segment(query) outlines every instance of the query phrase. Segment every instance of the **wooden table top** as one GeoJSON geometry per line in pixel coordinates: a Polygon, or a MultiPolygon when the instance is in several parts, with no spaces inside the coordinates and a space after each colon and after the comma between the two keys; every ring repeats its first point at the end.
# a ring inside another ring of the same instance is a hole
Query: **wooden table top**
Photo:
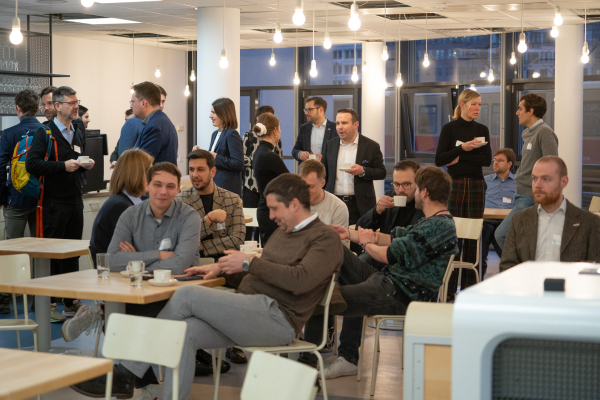
{"type": "Polygon", "coordinates": [[[64,274],[33,279],[26,282],[0,284],[0,292],[83,299],[109,301],[114,302],[140,304],[147,304],[162,300],[169,299],[180,286],[191,285],[200,285],[210,287],[220,286],[226,283],[224,278],[218,278],[210,280],[199,280],[184,282],[178,282],[171,286],[163,287],[152,286],[148,281],[143,281],[142,288],[131,288],[129,277],[117,272],[110,273],[110,279],[102,279],[98,278],[97,270],[93,269],[64,274]]]}
{"type": "Polygon", "coordinates": [[[512,209],[505,209],[489,208],[485,208],[483,218],[486,219],[504,219],[509,214],[512,209]]]}
{"type": "Polygon", "coordinates": [[[13,400],[25,399],[88,380],[112,371],[114,363],[109,359],[73,356],[0,348],[0,374],[1,378],[0,391],[0,399],[13,400]]]}
{"type": "Polygon", "coordinates": [[[6,240],[0,240],[0,255],[28,254],[32,258],[57,259],[64,259],[88,254],[89,250],[89,240],[54,239],[30,237],[21,238],[6,240]]]}

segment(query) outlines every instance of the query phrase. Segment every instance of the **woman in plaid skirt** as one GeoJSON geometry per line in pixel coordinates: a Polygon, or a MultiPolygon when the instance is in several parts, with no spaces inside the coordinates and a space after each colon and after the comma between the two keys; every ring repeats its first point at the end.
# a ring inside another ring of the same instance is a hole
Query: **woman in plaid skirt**
{"type": "MultiPolygon", "coordinates": [[[[443,126],[441,132],[436,153],[435,162],[437,166],[446,166],[453,180],[452,191],[448,207],[451,214],[455,217],[479,219],[483,218],[486,187],[481,167],[490,166],[492,158],[491,148],[489,142],[489,131],[487,127],[475,121],[479,114],[481,106],[481,95],[474,90],[466,89],[460,94],[452,121],[443,126]]],[[[464,240],[462,245],[459,241],[459,248],[463,254],[463,261],[475,262],[478,249],[474,240],[464,240]]],[[[472,271],[464,270],[461,288],[465,288],[467,282],[471,284],[475,282],[475,275],[472,271]]],[[[452,278],[450,283],[451,287],[455,285],[456,278],[452,278]]],[[[453,276],[458,276],[457,271],[453,271],[453,276]]],[[[448,293],[455,293],[449,289],[448,293]]]]}

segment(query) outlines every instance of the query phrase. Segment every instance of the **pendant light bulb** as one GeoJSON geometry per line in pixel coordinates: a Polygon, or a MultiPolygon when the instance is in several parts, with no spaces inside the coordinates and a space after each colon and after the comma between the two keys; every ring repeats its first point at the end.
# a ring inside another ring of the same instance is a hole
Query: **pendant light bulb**
{"type": "Polygon", "coordinates": [[[428,53],[425,53],[424,57],[423,66],[425,67],[429,67],[430,63],[429,60],[428,53]]]}
{"type": "Polygon", "coordinates": [[[558,28],[557,30],[557,26],[553,26],[550,33],[553,38],[554,38],[558,37],[559,33],[558,28]]]}
{"type": "Polygon", "coordinates": [[[350,10],[351,10],[351,15],[349,20],[348,23],[349,28],[354,31],[358,30],[361,26],[361,22],[359,16],[357,3],[353,3],[350,10]]]}
{"type": "Polygon", "coordinates": [[[518,51],[521,53],[525,53],[527,50],[527,45],[525,41],[525,33],[523,32],[521,32],[519,36],[519,40],[518,51]]]}
{"type": "Polygon", "coordinates": [[[157,65],[155,73],[155,77],[158,78],[161,76],[161,72],[158,65],[157,65]]]}
{"type": "Polygon", "coordinates": [[[195,71],[193,70],[192,69],[190,76],[190,81],[194,82],[196,79],[195,71]]]}
{"type": "Polygon", "coordinates": [[[516,64],[517,60],[516,61],[516,56],[514,50],[511,54],[510,63],[512,65],[516,64]]]}
{"type": "Polygon", "coordinates": [[[94,4],[94,0],[81,0],[81,4],[85,7],[90,7],[94,4]]]}
{"type": "Polygon", "coordinates": [[[470,86],[470,90],[472,90],[476,92],[477,92],[477,90],[475,86],[475,84],[471,84],[470,86]]]}
{"type": "Polygon", "coordinates": [[[184,92],[184,94],[187,98],[190,95],[189,86],[190,85],[186,85],[184,92]]]}
{"type": "Polygon", "coordinates": [[[134,84],[132,81],[132,86],[130,90],[131,94],[135,93],[134,92],[134,89],[133,88],[134,84]]]}
{"type": "Polygon", "coordinates": [[[387,89],[388,85],[387,80],[384,78],[382,85],[382,87],[384,90],[387,89]]]}
{"type": "Polygon", "coordinates": [[[21,32],[20,25],[20,19],[16,16],[15,16],[12,21],[12,31],[10,35],[9,39],[11,43],[17,45],[23,42],[23,36],[21,32]]]}
{"type": "Polygon", "coordinates": [[[305,22],[306,18],[303,12],[303,1],[301,0],[296,0],[296,5],[295,12],[292,19],[294,24],[297,26],[302,26],[305,22]]]}
{"type": "Polygon", "coordinates": [[[490,68],[488,76],[488,80],[489,82],[493,82],[495,78],[494,75],[493,69],[490,68]]]}
{"type": "Polygon", "coordinates": [[[403,84],[401,73],[399,72],[397,75],[396,85],[397,87],[401,87],[403,84]]]}
{"type": "Polygon", "coordinates": [[[388,50],[387,49],[387,45],[384,44],[383,49],[383,51],[381,57],[383,61],[387,61],[389,58],[388,50]]]}
{"type": "Polygon", "coordinates": [[[540,76],[540,72],[536,71],[534,71],[532,75],[533,78],[539,78],[540,76]]]}
{"type": "Polygon", "coordinates": [[[316,66],[316,60],[313,59],[311,63],[310,76],[314,78],[315,77],[317,77],[318,73],[316,66]]]}
{"type": "Polygon", "coordinates": [[[589,54],[588,43],[586,40],[582,49],[582,53],[581,62],[585,64],[587,64],[589,61],[589,54]]]}
{"type": "Polygon", "coordinates": [[[366,59],[364,62],[363,60],[362,69],[362,73],[368,72],[368,67],[366,59]]]}
{"type": "Polygon", "coordinates": [[[277,23],[275,32],[274,37],[274,41],[277,43],[281,43],[283,39],[283,37],[281,31],[281,27],[279,23],[277,23]]]}
{"type": "Polygon", "coordinates": [[[330,38],[329,33],[326,31],[324,35],[324,39],[323,46],[325,49],[329,49],[333,46],[332,45],[330,38]]]}
{"type": "Polygon", "coordinates": [[[274,52],[272,52],[271,57],[269,63],[270,66],[275,66],[276,64],[276,62],[274,52]]]}
{"type": "Polygon", "coordinates": [[[559,26],[563,24],[563,20],[559,6],[556,6],[555,9],[554,25],[559,26]]]}
{"type": "Polygon", "coordinates": [[[222,48],[221,57],[219,64],[222,69],[226,69],[229,65],[227,58],[227,52],[224,48],[223,50],[222,48]]]}
{"type": "Polygon", "coordinates": [[[298,72],[295,72],[295,75],[293,81],[294,84],[297,85],[301,82],[300,81],[299,77],[298,72]]]}
{"type": "Polygon", "coordinates": [[[483,70],[480,74],[480,78],[485,78],[486,76],[486,72],[484,71],[483,70]]]}
{"type": "Polygon", "coordinates": [[[352,69],[352,73],[351,78],[352,82],[357,82],[359,78],[358,79],[357,67],[355,64],[352,69]]]}

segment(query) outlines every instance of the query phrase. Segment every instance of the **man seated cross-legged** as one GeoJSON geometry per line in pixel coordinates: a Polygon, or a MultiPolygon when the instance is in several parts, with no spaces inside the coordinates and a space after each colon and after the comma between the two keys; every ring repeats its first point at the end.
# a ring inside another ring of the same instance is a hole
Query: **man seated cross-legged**
{"type": "MultiPolygon", "coordinates": [[[[397,227],[392,230],[390,235],[374,232],[370,229],[348,230],[341,227],[333,226],[339,233],[340,237],[360,244],[373,259],[386,265],[380,271],[358,258],[348,249],[344,247],[344,261],[340,275],[341,293],[348,307],[342,314],[344,318],[337,358],[324,372],[327,379],[357,374],[358,356],[362,330],[362,321],[364,316],[381,314],[386,315],[404,315],[410,301],[430,301],[435,299],[442,284],[447,265],[452,254],[458,254],[456,231],[452,215],[448,212],[447,207],[452,181],[449,175],[438,167],[426,167],[418,170],[415,176],[415,206],[426,216],[410,227],[397,227]]],[[[311,317],[306,325],[305,340],[314,343],[319,343],[321,339],[323,318],[311,317]]]]}
{"type": "MultiPolygon", "coordinates": [[[[211,349],[232,347],[235,343],[245,346],[274,346],[290,344],[302,328],[322,298],[334,273],[340,270],[343,259],[343,246],[337,233],[318,219],[310,210],[310,196],[308,186],[300,177],[289,173],[281,175],[270,182],[264,191],[271,218],[279,225],[266,245],[260,258],[233,250],[227,250],[217,264],[189,268],[185,271],[187,275],[205,274],[205,280],[223,274],[246,273],[236,293],[222,291],[194,285],[184,286],[178,289],[157,317],[161,319],[180,320],[187,322],[187,331],[180,364],[179,383],[179,399],[188,399],[194,377],[196,351],[202,348],[211,349]]],[[[112,395],[124,399],[133,396],[133,382],[136,376],[141,378],[149,367],[147,363],[124,361],[114,367],[112,395]]],[[[72,386],[77,392],[93,397],[103,397],[107,378],[101,377],[72,386]]],[[[170,399],[172,387],[172,369],[166,369],[163,399],[170,399]]]]}

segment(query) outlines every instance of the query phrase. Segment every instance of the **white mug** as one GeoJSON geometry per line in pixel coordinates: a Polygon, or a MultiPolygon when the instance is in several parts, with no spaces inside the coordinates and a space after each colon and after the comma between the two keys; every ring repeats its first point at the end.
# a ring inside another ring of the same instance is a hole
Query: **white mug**
{"type": "Polygon", "coordinates": [[[352,165],[351,163],[343,163],[343,169],[351,169],[352,165]]]}
{"type": "Polygon", "coordinates": [[[257,246],[244,244],[240,246],[240,251],[246,254],[254,254],[256,247],[257,246]]]}
{"type": "Polygon", "coordinates": [[[309,154],[309,159],[317,159],[317,158],[316,154],[309,154]]]}
{"type": "Polygon", "coordinates": [[[485,143],[486,142],[485,137],[476,137],[475,139],[480,142],[483,143],[485,143]]]}
{"type": "Polygon", "coordinates": [[[171,278],[171,271],[169,270],[155,270],[154,273],[154,280],[158,282],[170,282],[171,278]]]}
{"type": "Polygon", "coordinates": [[[89,156],[79,156],[78,159],[79,162],[82,163],[86,164],[89,163],[89,156]]]}
{"type": "Polygon", "coordinates": [[[407,202],[407,196],[394,196],[394,206],[397,207],[405,207],[407,202]]]}
{"type": "Polygon", "coordinates": [[[244,245],[251,246],[255,248],[258,248],[258,242],[256,241],[246,241],[245,240],[244,245]]]}

